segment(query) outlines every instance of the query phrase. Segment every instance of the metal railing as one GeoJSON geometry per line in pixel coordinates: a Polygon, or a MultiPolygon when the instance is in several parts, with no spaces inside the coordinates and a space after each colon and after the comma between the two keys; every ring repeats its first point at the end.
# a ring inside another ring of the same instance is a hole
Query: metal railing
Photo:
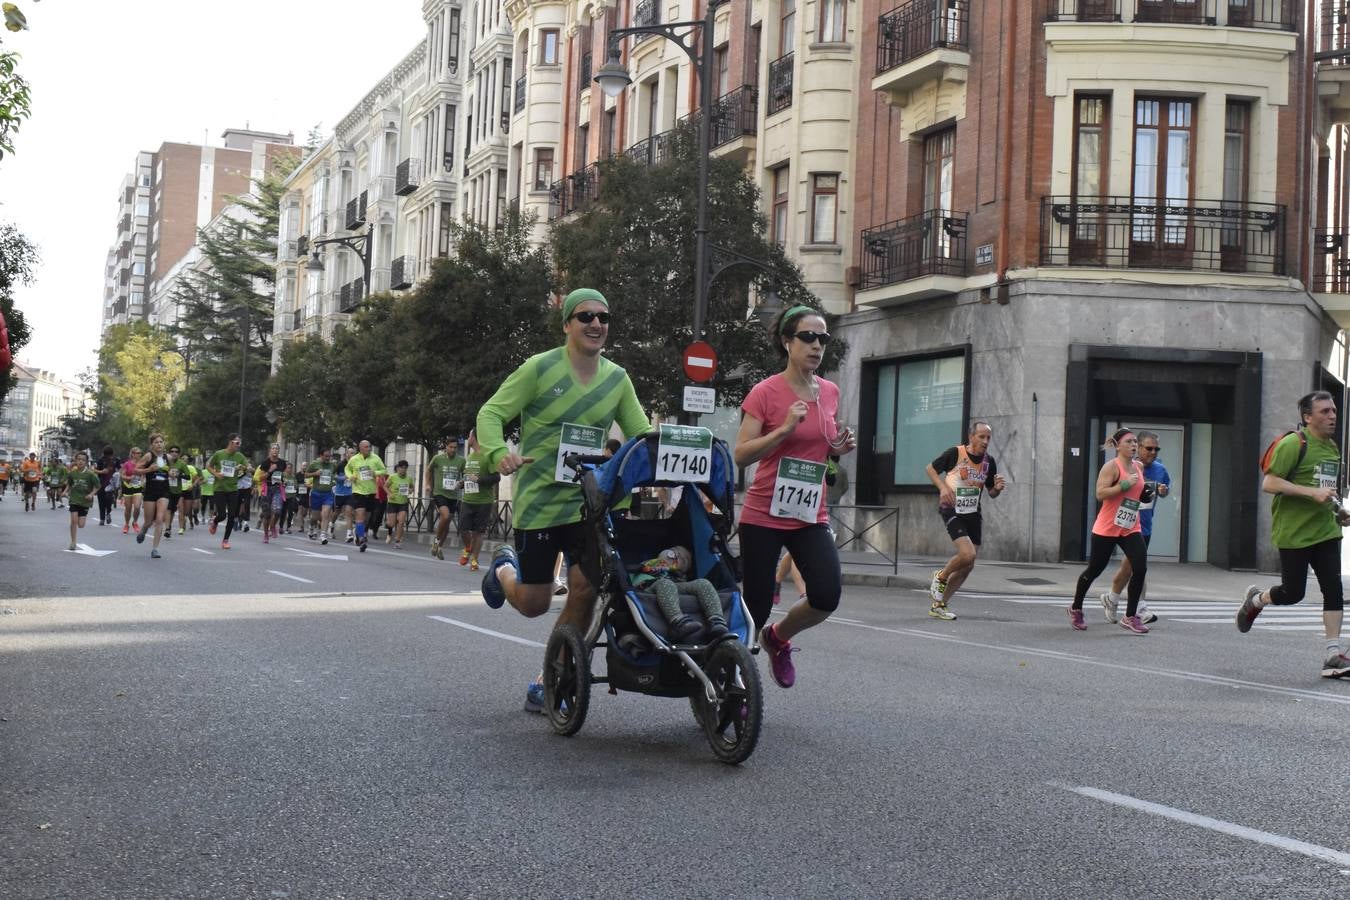
{"type": "Polygon", "coordinates": [[[754,136],[757,132],[758,89],[750,84],[725,94],[714,103],[711,122],[713,130],[711,143],[713,148],[719,147],[743,136],[754,136]]]}
{"type": "Polygon", "coordinates": [[[962,0],[912,0],[879,18],[877,64],[877,74],[888,71],[934,50],[942,48],[968,49],[969,3],[962,0]]]}
{"type": "Polygon", "coordinates": [[[1314,243],[1314,291],[1322,293],[1343,294],[1350,294],[1350,233],[1320,231],[1315,234],[1314,243]]]}
{"type": "Polygon", "coordinates": [[[1041,266],[1084,266],[1110,268],[1155,268],[1238,273],[1285,274],[1285,206],[1276,204],[1227,202],[1216,200],[1192,200],[1187,203],[1160,203],[1123,197],[1107,197],[1089,201],[1062,196],[1043,196],[1041,204],[1041,266]]]}
{"type": "MultiPolygon", "coordinates": [[[[634,7],[631,25],[635,27],[641,27],[660,24],[660,0],[638,0],[634,7]]],[[[649,38],[658,36],[654,34],[640,34],[635,36],[634,45],[641,43],[649,38]]]]}
{"type": "Polygon", "coordinates": [[[415,257],[405,255],[397,258],[392,263],[390,269],[390,290],[404,290],[412,287],[415,280],[416,266],[416,261],[415,257]]]}
{"type": "Polygon", "coordinates": [[[421,160],[416,158],[407,158],[400,163],[396,169],[394,193],[400,196],[408,195],[414,192],[420,187],[422,179],[422,167],[421,160]]]}
{"type": "Polygon", "coordinates": [[[346,206],[345,227],[348,231],[355,230],[366,223],[368,194],[365,190],[360,195],[349,201],[346,206]]]}
{"type": "Polygon", "coordinates": [[[673,148],[673,143],[676,132],[674,128],[657,134],[629,146],[624,152],[631,159],[639,164],[652,165],[663,162],[670,158],[673,148]]]}
{"type": "Polygon", "coordinates": [[[588,51],[582,54],[580,60],[578,80],[578,92],[584,95],[592,85],[592,67],[593,53],[588,51]]]}
{"type": "Polygon", "coordinates": [[[849,565],[876,566],[889,566],[894,574],[898,574],[900,538],[900,520],[898,507],[828,504],[830,526],[834,534],[836,547],[841,554],[855,553],[861,556],[847,559],[849,565]],[[891,551],[879,545],[876,541],[885,541],[884,535],[889,536],[891,551]],[[874,561],[866,557],[880,557],[874,561]]]}
{"type": "Polygon", "coordinates": [[[277,257],[279,261],[293,261],[297,259],[299,255],[299,240],[278,241],[278,252],[277,257]]]}
{"type": "Polygon", "coordinates": [[[514,100],[513,113],[520,113],[525,109],[526,99],[527,75],[521,75],[516,79],[514,87],[514,100]]]}
{"type": "Polygon", "coordinates": [[[600,196],[600,177],[598,165],[594,163],[552,184],[550,191],[549,221],[586,209],[600,196]]]}
{"type": "MultiPolygon", "coordinates": [[[[417,496],[409,499],[407,531],[432,533],[437,523],[438,509],[432,497],[417,496]]],[[[487,539],[501,541],[511,540],[514,535],[512,501],[500,500],[494,502],[493,513],[484,535],[487,539]]],[[[451,527],[452,535],[458,529],[451,527]]]]}
{"type": "Polygon", "coordinates": [[[770,63],[768,72],[769,98],[765,114],[771,115],[790,107],[793,100],[794,70],[794,54],[790,52],[770,63]]]}
{"type": "Polygon", "coordinates": [[[1318,65],[1336,67],[1350,65],[1350,3],[1345,0],[1323,0],[1319,31],[1316,44],[1319,53],[1345,52],[1347,56],[1319,61],[1318,65]]]}
{"type": "Polygon", "coordinates": [[[1045,21],[1050,22],[1118,22],[1122,20],[1120,0],[1046,0],[1045,21]]]}
{"type": "Polygon", "coordinates": [[[965,276],[968,270],[967,255],[967,214],[938,209],[864,230],[861,236],[862,288],[867,289],[931,275],[965,276]]]}
{"type": "Polygon", "coordinates": [[[338,292],[338,307],[340,312],[347,313],[353,312],[360,304],[365,294],[365,286],[363,278],[358,278],[341,286],[338,292]]]}
{"type": "Polygon", "coordinates": [[[1143,23],[1190,24],[1213,25],[1217,23],[1215,11],[1216,0],[1136,0],[1135,22],[1143,23]]]}

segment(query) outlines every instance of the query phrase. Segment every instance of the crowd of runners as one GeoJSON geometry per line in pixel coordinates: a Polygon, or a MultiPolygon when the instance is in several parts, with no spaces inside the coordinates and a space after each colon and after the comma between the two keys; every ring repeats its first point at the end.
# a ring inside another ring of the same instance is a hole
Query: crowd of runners
{"type": "MultiPolygon", "coordinates": [[[[566,451],[600,452],[612,430],[630,438],[651,428],[626,371],[602,355],[610,322],[609,303],[599,292],[583,288],[563,300],[563,345],[528,359],[481,408],[465,449],[452,437],[427,465],[421,489],[435,510],[432,555],[442,560],[452,524],[459,528],[459,564],[477,571],[483,539],[493,518],[497,479],[513,475],[514,543],[498,547],[483,578],[482,593],[490,608],[508,604],[528,618],[546,614],[556,593],[568,596],[556,623],[584,627],[596,594],[578,564],[584,549],[580,490],[561,462],[566,451]],[[520,445],[507,445],[505,427],[519,419],[520,445]]],[[[100,526],[116,526],[115,508],[121,506],[121,532],[152,541],[151,557],[171,537],[204,525],[226,551],[236,531],[248,532],[254,516],[263,543],[295,529],[326,545],[345,526],[344,540],[363,552],[383,527],[386,541],[402,549],[410,503],[418,494],[405,459],[388,468],[368,442],[292,464],[275,444],[256,466],[242,451],[238,434],[211,454],[187,455],[156,433],[122,458],[108,447],[95,462],[78,452],[69,466],[31,454],[17,465],[0,461],[0,499],[7,484],[21,485],[26,510],[34,511],[40,484],[53,510],[69,504],[71,548],[95,505],[100,526]]],[[[819,310],[797,305],[778,315],[770,338],[783,370],[755,385],[745,399],[733,453],[737,466],[756,464],[738,519],[744,597],[778,684],[788,689],[796,680],[792,639],[831,616],[841,602],[842,574],[824,488],[841,455],[856,449],[854,432],[838,422],[838,386],[816,375],[831,337],[819,310]],[[797,583],[799,598],[774,625],[767,621],[788,575],[797,583]]],[[[1298,401],[1300,426],[1271,446],[1264,461],[1262,491],[1274,495],[1272,537],[1281,559],[1281,583],[1267,590],[1249,587],[1235,621],[1244,634],[1265,606],[1301,602],[1310,566],[1323,594],[1325,635],[1324,678],[1350,675],[1340,638],[1343,602],[1340,574],[1340,532],[1350,519],[1339,503],[1340,454],[1335,443],[1337,413],[1332,395],[1316,391],[1298,401]]],[[[1154,504],[1171,491],[1171,478],[1158,459],[1158,434],[1120,427],[1104,445],[1109,457],[1094,480],[1099,509],[1092,527],[1088,561],[1067,611],[1071,628],[1086,631],[1085,599],[1118,547],[1126,557],[1099,598],[1106,621],[1141,636],[1158,617],[1144,601],[1154,504]]],[[[930,577],[930,617],[954,621],[953,600],[975,567],[983,531],[981,501],[999,496],[1009,486],[989,451],[991,423],[976,419],[963,443],[946,450],[925,467],[954,555],[930,577]]],[[[527,687],[527,708],[540,709],[542,686],[537,678],[527,687]]]]}

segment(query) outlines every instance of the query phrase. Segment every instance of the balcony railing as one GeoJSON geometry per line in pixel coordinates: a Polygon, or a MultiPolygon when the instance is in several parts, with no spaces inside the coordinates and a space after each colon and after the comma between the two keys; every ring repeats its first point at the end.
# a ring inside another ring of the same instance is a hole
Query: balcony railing
{"type": "Polygon", "coordinates": [[[526,96],[527,76],[521,75],[516,79],[514,87],[514,100],[513,113],[519,113],[524,110],[526,102],[526,96]]]}
{"type": "Polygon", "coordinates": [[[968,50],[969,3],[964,0],[912,0],[879,18],[877,66],[877,74],[888,71],[934,50],[942,48],[968,50]]]}
{"type": "Polygon", "coordinates": [[[309,238],[305,235],[301,235],[296,240],[296,259],[305,257],[309,250],[309,238]]]}
{"type": "Polygon", "coordinates": [[[349,201],[346,206],[345,227],[348,231],[356,230],[366,223],[368,194],[365,190],[359,196],[349,201]]]}
{"type": "Polygon", "coordinates": [[[712,128],[712,147],[717,148],[742,136],[757,134],[757,121],[758,89],[751,85],[746,85],[719,98],[713,105],[712,128]]]}
{"type": "Polygon", "coordinates": [[[578,79],[578,92],[584,95],[592,85],[592,61],[593,57],[592,52],[586,52],[581,55],[578,79]]]}
{"type": "Polygon", "coordinates": [[[1228,0],[1227,7],[1228,12],[1227,21],[1229,26],[1273,29],[1292,31],[1297,29],[1298,17],[1297,3],[1293,0],[1228,0]]]}
{"type": "Polygon", "coordinates": [[[1045,20],[1049,22],[1121,22],[1121,0],[1046,0],[1045,20]]]}
{"type": "Polygon", "coordinates": [[[769,97],[766,112],[768,116],[792,106],[794,74],[794,54],[790,52],[770,63],[768,74],[769,97]]]}
{"type": "Polygon", "coordinates": [[[629,146],[624,152],[631,159],[639,164],[652,165],[663,162],[670,158],[676,131],[672,129],[657,134],[629,146]]]}
{"type": "Polygon", "coordinates": [[[421,160],[416,158],[407,158],[398,165],[395,176],[395,194],[401,196],[413,193],[420,187],[422,179],[422,167],[421,160]]]}
{"type": "Polygon", "coordinates": [[[415,256],[404,256],[394,259],[390,268],[390,290],[405,290],[412,287],[414,283],[417,269],[415,256]]]}
{"type": "Polygon", "coordinates": [[[597,164],[593,164],[554,183],[550,189],[549,221],[585,210],[599,197],[600,187],[599,169],[597,164]]]}
{"type": "MultiPolygon", "coordinates": [[[[660,24],[660,0],[638,0],[634,7],[631,26],[638,27],[660,24]]],[[[655,36],[654,34],[635,35],[635,45],[655,36]]]]}
{"type": "Polygon", "coordinates": [[[284,262],[297,260],[298,256],[299,240],[278,241],[278,260],[284,262]]]}
{"type": "Polygon", "coordinates": [[[1217,21],[1215,13],[1216,0],[1136,0],[1135,23],[1197,24],[1214,25],[1217,21]]]}
{"type": "Polygon", "coordinates": [[[364,296],[365,286],[362,278],[358,278],[342,286],[338,290],[338,310],[343,313],[350,313],[356,310],[364,296]]]}
{"type": "Polygon", "coordinates": [[[1314,255],[1314,284],[1312,290],[1316,292],[1338,294],[1350,294],[1350,234],[1342,232],[1332,232],[1318,231],[1314,239],[1314,249],[1321,252],[1314,255]]]}
{"type": "Polygon", "coordinates": [[[873,288],[930,275],[945,275],[961,277],[967,275],[967,214],[943,210],[931,210],[920,214],[862,231],[862,289],[873,288]]]}
{"type": "Polygon", "coordinates": [[[1041,265],[1116,268],[1153,268],[1236,273],[1285,274],[1285,206],[1276,204],[1234,203],[1216,200],[1193,200],[1186,203],[1159,203],[1122,197],[1109,197],[1088,201],[1062,196],[1044,196],[1041,205],[1041,265]]]}
{"type": "Polygon", "coordinates": [[[121,217],[118,229],[119,233],[129,232],[131,229],[131,214],[126,214],[121,217]]]}
{"type": "MultiPolygon", "coordinates": [[[[1343,0],[1336,2],[1323,2],[1319,33],[1317,37],[1317,48],[1320,53],[1331,53],[1339,51],[1350,53],[1350,4],[1343,0]]],[[[1350,66],[1350,55],[1338,58],[1319,61],[1318,66],[1350,66]]]]}

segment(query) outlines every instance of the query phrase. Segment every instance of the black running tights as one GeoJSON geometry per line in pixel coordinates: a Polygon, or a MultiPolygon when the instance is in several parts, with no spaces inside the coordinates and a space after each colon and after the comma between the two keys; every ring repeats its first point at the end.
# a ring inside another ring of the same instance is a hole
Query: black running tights
{"type": "Polygon", "coordinates": [[[1088,567],[1079,576],[1072,605],[1074,609],[1081,609],[1087,593],[1093,582],[1109,564],[1114,549],[1118,544],[1130,562],[1132,571],[1127,590],[1128,602],[1126,616],[1134,616],[1143,590],[1147,569],[1147,548],[1142,535],[1136,532],[1122,537],[1111,537],[1092,534],[1088,567]]]}

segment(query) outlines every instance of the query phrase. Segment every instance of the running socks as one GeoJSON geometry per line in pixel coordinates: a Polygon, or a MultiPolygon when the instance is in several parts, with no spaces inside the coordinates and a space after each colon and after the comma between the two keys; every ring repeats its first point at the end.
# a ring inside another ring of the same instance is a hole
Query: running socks
{"type": "Polygon", "coordinates": [[[366,525],[363,523],[356,523],[356,539],[359,541],[365,539],[366,533],[366,525]]]}
{"type": "Polygon", "coordinates": [[[1326,648],[1328,657],[1338,655],[1342,652],[1339,638],[1331,639],[1330,638],[1326,640],[1326,648]]]}

